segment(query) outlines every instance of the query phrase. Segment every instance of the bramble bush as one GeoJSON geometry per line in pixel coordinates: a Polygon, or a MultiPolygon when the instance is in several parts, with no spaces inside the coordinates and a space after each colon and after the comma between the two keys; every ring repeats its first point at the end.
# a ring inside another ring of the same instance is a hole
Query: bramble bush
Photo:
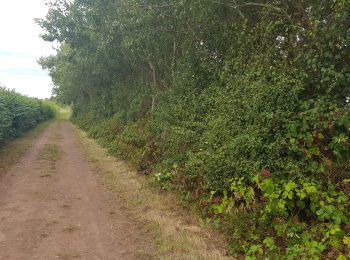
{"type": "Polygon", "coordinates": [[[3,144],[12,139],[20,136],[30,129],[34,127],[39,123],[44,121],[54,116],[54,111],[50,105],[41,100],[24,96],[17,93],[13,91],[0,87],[0,145],[3,144]]]}

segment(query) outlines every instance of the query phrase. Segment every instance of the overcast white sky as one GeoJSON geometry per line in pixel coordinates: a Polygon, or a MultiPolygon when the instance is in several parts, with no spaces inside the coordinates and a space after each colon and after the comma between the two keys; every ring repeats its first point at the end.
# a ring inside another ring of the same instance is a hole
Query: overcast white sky
{"type": "Polygon", "coordinates": [[[47,71],[43,71],[36,61],[39,57],[49,55],[54,53],[50,43],[44,42],[38,35],[43,32],[39,26],[34,23],[33,18],[44,18],[47,10],[45,4],[45,0],[0,0],[0,82],[10,89],[14,89],[18,92],[30,96],[42,98],[46,98],[51,96],[52,83],[47,71]]]}

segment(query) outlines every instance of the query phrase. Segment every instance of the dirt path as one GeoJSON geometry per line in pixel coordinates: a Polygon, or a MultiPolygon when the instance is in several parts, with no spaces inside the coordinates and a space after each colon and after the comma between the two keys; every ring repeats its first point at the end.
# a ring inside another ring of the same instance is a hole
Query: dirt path
{"type": "Polygon", "coordinates": [[[116,198],[111,202],[93,165],[87,161],[83,154],[73,127],[69,121],[59,121],[51,124],[37,139],[22,159],[5,174],[0,181],[0,259],[46,259],[154,259],[156,254],[156,248],[154,244],[154,238],[127,210],[123,210],[123,204],[116,198]]]}

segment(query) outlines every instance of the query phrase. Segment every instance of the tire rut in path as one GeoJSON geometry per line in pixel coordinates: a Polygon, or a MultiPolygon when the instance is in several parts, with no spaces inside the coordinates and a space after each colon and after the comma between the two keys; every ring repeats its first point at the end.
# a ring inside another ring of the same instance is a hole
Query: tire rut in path
{"type": "Polygon", "coordinates": [[[120,199],[116,198],[111,199],[101,183],[101,178],[90,163],[86,161],[71,123],[67,121],[53,123],[41,134],[27,153],[18,163],[7,172],[0,182],[0,259],[125,259],[154,259],[156,251],[152,235],[148,233],[146,229],[125,210],[120,199]]]}

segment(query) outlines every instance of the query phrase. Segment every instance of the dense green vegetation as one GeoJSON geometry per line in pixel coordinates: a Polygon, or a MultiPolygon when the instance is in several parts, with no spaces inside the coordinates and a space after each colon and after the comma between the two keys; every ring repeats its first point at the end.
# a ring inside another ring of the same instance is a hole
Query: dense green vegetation
{"type": "Polygon", "coordinates": [[[100,139],[113,153],[133,161],[141,171],[149,174],[161,187],[178,190],[185,200],[196,204],[206,217],[206,221],[222,228],[232,239],[231,248],[233,254],[244,254],[247,258],[311,258],[324,257],[346,259],[350,251],[349,204],[350,188],[349,141],[350,119],[349,103],[350,91],[350,2],[346,0],[297,0],[293,1],[279,0],[178,0],[77,0],[73,1],[53,1],[46,18],[37,22],[46,30],[43,40],[61,42],[57,55],[41,59],[42,66],[49,69],[54,82],[57,99],[64,103],[73,104],[73,120],[93,136],[100,139]]]}
{"type": "Polygon", "coordinates": [[[39,123],[44,121],[54,116],[54,110],[48,104],[41,100],[24,96],[15,92],[0,86],[0,146],[10,140],[16,137],[20,136],[30,129],[34,127],[39,123]]]}

